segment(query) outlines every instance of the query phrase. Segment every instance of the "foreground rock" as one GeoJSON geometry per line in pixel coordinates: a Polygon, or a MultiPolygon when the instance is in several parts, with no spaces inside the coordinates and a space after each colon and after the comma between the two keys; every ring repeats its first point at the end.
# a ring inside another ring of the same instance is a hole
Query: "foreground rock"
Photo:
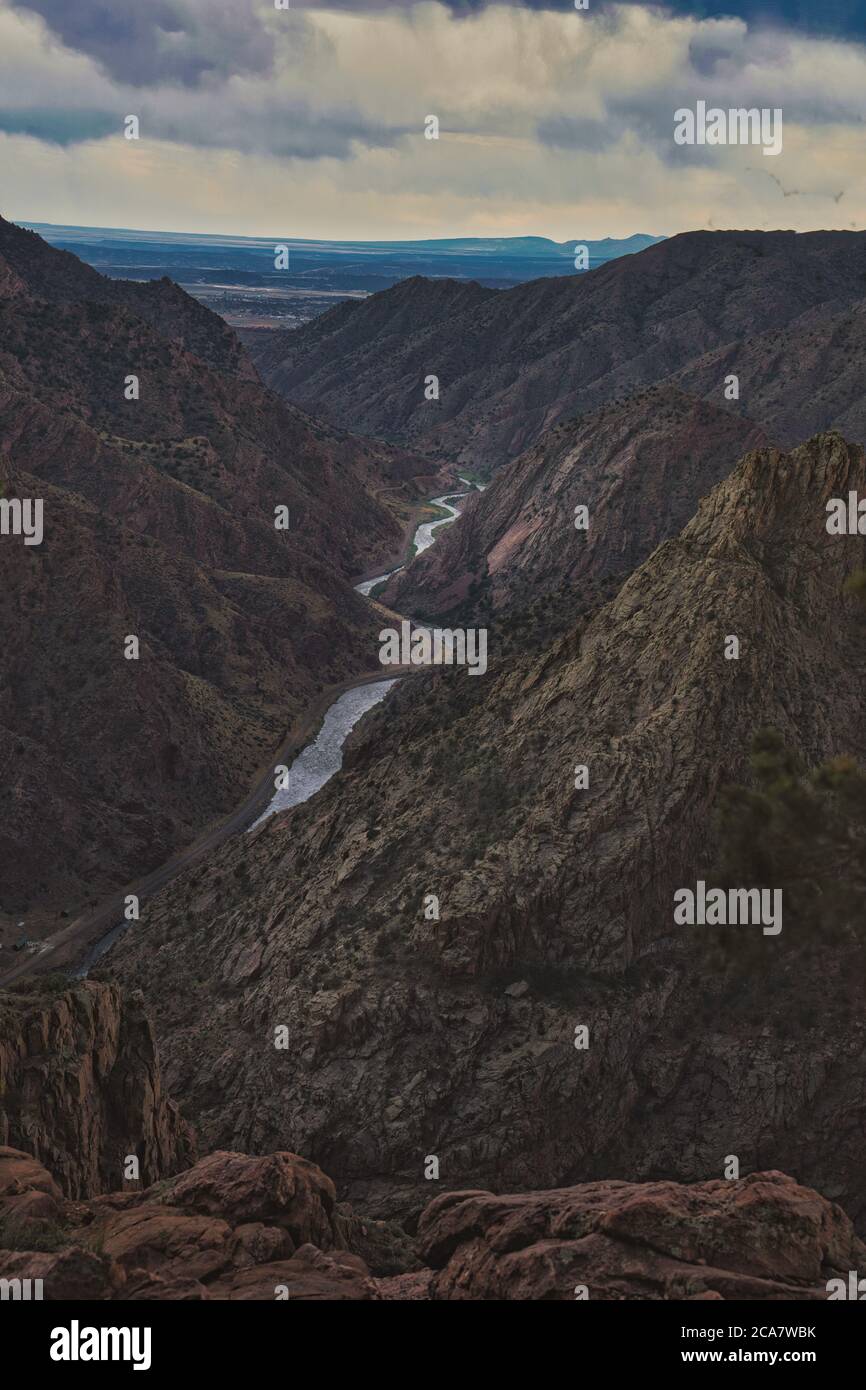
{"type": "Polygon", "coordinates": [[[139,994],[126,995],[114,985],[84,981],[71,984],[46,981],[0,995],[0,1143],[28,1149],[49,1168],[67,1197],[90,1197],[119,1187],[128,1155],[137,1157],[143,1187],[188,1166],[195,1154],[193,1135],[173,1102],[165,1094],[152,1026],[139,994]]]}
{"type": "Polygon", "coordinates": [[[118,1192],[86,1202],[67,1202],[48,1171],[24,1151],[0,1147],[0,1279],[42,1279],[47,1300],[224,1299],[373,1300],[380,1296],[371,1268],[387,1279],[418,1269],[410,1239],[399,1228],[363,1221],[337,1204],[334,1185],[315,1165],[289,1152],[257,1157],[221,1152],[212,1154],[178,1177],[137,1192],[118,1192]]]}
{"type": "Polygon", "coordinates": [[[706,1299],[803,1300],[827,1298],[827,1281],[866,1266],[866,1249],[841,1209],[778,1171],[698,1184],[600,1182],[543,1192],[498,1196],[485,1192],[452,1192],[433,1200],[420,1219],[418,1246],[423,1266],[409,1237],[397,1225],[364,1221],[337,1203],[333,1184],[317,1166],[290,1152],[258,1157],[222,1152],[212,1154],[176,1179],[137,1193],[117,1193],[84,1203],[66,1202],[50,1174],[28,1154],[0,1148],[0,1279],[41,1280],[47,1300],[404,1301],[450,1300],[513,1301],[706,1299]]]}
{"type": "Polygon", "coordinates": [[[423,1214],[419,1231],[422,1257],[438,1269],[428,1295],[437,1300],[573,1300],[580,1285],[590,1299],[616,1300],[705,1299],[780,1300],[826,1299],[828,1280],[863,1266],[866,1250],[842,1210],[780,1172],[754,1173],[739,1181],[718,1180],[686,1187],[668,1181],[638,1185],[604,1181],[553,1191],[501,1197],[486,1193],[450,1193],[434,1201],[423,1214]]]}

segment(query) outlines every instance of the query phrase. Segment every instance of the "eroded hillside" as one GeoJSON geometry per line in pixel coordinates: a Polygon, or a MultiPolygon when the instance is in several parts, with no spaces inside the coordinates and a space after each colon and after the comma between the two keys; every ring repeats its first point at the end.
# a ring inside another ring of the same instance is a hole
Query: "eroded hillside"
{"type": "Polygon", "coordinates": [[[864,423],[856,403],[862,394],[842,352],[832,354],[840,369],[833,373],[813,334],[825,334],[832,349],[840,341],[822,325],[855,312],[866,294],[866,238],[862,232],[687,232],[583,274],[540,280],[495,293],[471,284],[413,279],[360,302],[340,306],[300,330],[264,340],[256,354],[265,379],[290,400],[318,412],[340,425],[422,448],[434,457],[492,472],[530,447],[552,426],[701,364],[694,381],[713,403],[723,405],[725,372],[741,370],[740,407],[760,425],[777,425],[780,419],[778,392],[789,374],[809,383],[805,394],[788,393],[793,433],[770,436],[789,446],[816,430],[864,423]],[[838,378],[830,413],[816,419],[807,402],[832,377],[838,378]],[[738,346],[765,335],[764,351],[740,354],[738,346]],[[430,397],[428,377],[436,376],[438,396],[430,397]],[[747,371],[754,358],[757,380],[747,371]],[[796,414],[809,420],[798,429],[796,414]]]}
{"type": "Polygon", "coordinates": [[[400,450],[356,439],[287,405],[264,387],[227,325],[168,282],[112,282],[10,223],[0,221],[0,485],[8,507],[27,501],[42,507],[41,536],[33,545],[9,526],[0,539],[4,601],[0,625],[5,677],[0,688],[0,766],[2,773],[0,911],[45,925],[161,863],[205,825],[235,807],[294,721],[326,687],[368,670],[376,619],[347,581],[401,551],[411,501],[430,487],[429,465],[400,450]]]}
{"type": "Polygon", "coordinates": [[[711,877],[716,859],[713,818],[721,787],[745,774],[754,731],[769,724],[810,764],[840,754],[866,760],[861,684],[866,628],[846,581],[866,564],[865,538],[827,535],[825,502],[866,484],[863,451],[827,434],[786,455],[770,448],[750,453],[701,504],[693,520],[638,567],[607,606],[551,642],[507,633],[483,680],[455,670],[401,686],[368,722],[344,771],[303,808],[280,816],[162,895],[108,957],[108,967],[151,999],[170,1079],[209,1143],[262,1150],[279,1143],[307,1153],[334,1175],[344,1192],[379,1212],[418,1209],[425,1155],[438,1155],[445,1185],[534,1187],[604,1176],[706,1179],[734,1152],[746,1169],[780,1165],[842,1200],[855,1218],[865,1207],[856,1125],[863,1047],[860,946],[849,940],[827,955],[791,927],[777,938],[743,925],[732,971],[713,962],[720,931],[673,923],[674,891],[711,877]],[[823,1000],[817,1017],[803,1006],[803,951],[815,947],[807,990],[823,1000]],[[292,1044],[275,1048],[275,1029],[285,1025],[292,1044]],[[579,1026],[589,1028],[589,1047],[574,1047],[579,1026]],[[739,640],[739,659],[725,659],[731,635],[739,640]],[[577,765],[588,769],[588,786],[575,785],[577,765]]]}

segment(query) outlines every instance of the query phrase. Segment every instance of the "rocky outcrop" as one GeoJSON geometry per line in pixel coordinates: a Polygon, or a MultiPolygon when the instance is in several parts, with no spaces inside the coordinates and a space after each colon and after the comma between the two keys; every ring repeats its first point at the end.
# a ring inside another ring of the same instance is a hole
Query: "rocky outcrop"
{"type": "Polygon", "coordinates": [[[776,1166],[838,1199],[860,1224],[866,1217],[859,1130],[866,1051],[857,943],[814,949],[806,968],[793,916],[777,938],[753,928],[682,927],[674,923],[674,893],[715,872],[714,813],[721,787],[746,777],[754,730],[771,724],[809,766],[841,754],[866,763],[866,724],[862,696],[866,626],[845,581],[866,566],[866,537],[827,535],[825,501],[866,489],[864,452],[829,434],[787,455],[768,449],[749,454],[703,503],[681,534],[658,547],[600,612],[556,638],[491,629],[489,672],[475,679],[458,669],[399,685],[361,730],[340,774],[304,807],[273,818],[206,868],[197,890],[211,892],[208,920],[188,924],[188,893],[182,881],[167,889],[106,960],[113,974],[146,990],[168,1061],[168,1077],[210,1145],[262,1150],[287,1143],[331,1172],[345,1198],[377,1215],[419,1211],[429,1199],[428,1158],[436,1156],[443,1186],[530,1189],[605,1178],[707,1180],[735,1153],[744,1173],[776,1166]],[[243,901],[221,904],[214,876],[232,875],[243,858],[251,885],[243,901]],[[710,954],[727,937],[734,960],[751,961],[732,979],[710,954]],[[260,969],[254,982],[237,976],[241,951],[255,950],[260,969]],[[274,1047],[275,1028],[287,1027],[291,1050],[274,1047]],[[730,635],[740,643],[737,660],[725,657],[730,635]],[[576,786],[577,765],[588,768],[588,784],[576,786]],[[588,1046],[574,1047],[581,1026],[588,1028],[588,1046]]]}
{"type": "Polygon", "coordinates": [[[500,1197],[487,1193],[453,1193],[435,1200],[424,1212],[419,1229],[420,1255],[437,1270],[428,1293],[435,1300],[523,1300],[566,1301],[582,1298],[609,1300],[824,1300],[828,1281],[864,1266],[866,1250],[841,1209],[782,1173],[772,1171],[752,1174],[739,1181],[720,1180],[686,1187],[668,1181],[637,1185],[608,1181],[552,1191],[500,1197]]]}
{"type": "MultiPolygon", "coordinates": [[[[165,1095],[153,1031],[139,995],[124,996],[118,986],[84,981],[70,985],[59,980],[0,995],[0,1144],[25,1149],[50,1171],[67,1197],[85,1198],[120,1187],[128,1156],[136,1157],[141,1178],[130,1187],[146,1186],[188,1165],[194,1154],[194,1140],[176,1105],[165,1095]]],[[[27,1167],[14,1178],[26,1188],[60,1195],[54,1181],[39,1184],[27,1167]]]]}
{"type": "Polygon", "coordinates": [[[333,1183],[314,1165],[286,1151],[258,1158],[235,1153],[214,1152],[181,1176],[138,1193],[118,1193],[75,1204],[64,1199],[49,1173],[26,1153],[0,1147],[0,1279],[41,1280],[45,1300],[101,1300],[506,1301],[735,1299],[748,1301],[825,1299],[829,1280],[865,1266],[866,1250],[841,1209],[779,1171],[686,1186],[667,1181],[639,1185],[610,1181],[518,1195],[458,1191],[436,1198],[421,1215],[417,1245],[396,1225],[389,1229],[392,1246],[401,1256],[386,1266],[367,1242],[374,1226],[337,1207],[333,1183]]]}
{"type": "Polygon", "coordinates": [[[391,1258],[380,1259],[382,1239],[373,1226],[338,1208],[333,1184],[315,1165],[287,1152],[256,1158],[234,1153],[215,1152],[178,1177],[137,1192],[118,1192],[83,1203],[65,1201],[49,1173],[25,1153],[0,1147],[0,1278],[43,1279],[45,1299],[210,1299],[377,1300],[380,1296],[371,1268],[392,1278],[418,1267],[410,1238],[394,1226],[390,1232],[391,1258]]]}

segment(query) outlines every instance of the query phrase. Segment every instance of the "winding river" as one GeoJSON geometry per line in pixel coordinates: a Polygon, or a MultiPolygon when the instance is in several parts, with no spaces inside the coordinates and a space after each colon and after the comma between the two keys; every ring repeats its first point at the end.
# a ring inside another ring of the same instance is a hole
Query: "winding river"
{"type": "MultiPolygon", "coordinates": [[[[253,830],[272,814],[300,804],[316,793],[342,767],[342,753],[346,738],[361,717],[382,700],[396,682],[392,679],[357,686],[341,694],[329,709],[317,738],[303,749],[288,770],[287,786],[277,791],[268,807],[248,830],[253,830]]],[[[436,531],[454,521],[460,514],[460,508],[454,504],[469,493],[447,493],[431,499],[429,504],[447,511],[447,516],[420,523],[414,532],[412,556],[417,555],[434,544],[436,531]]],[[[379,583],[406,567],[401,565],[385,573],[356,585],[356,591],[366,597],[379,583]]],[[[474,486],[462,478],[470,490],[474,486]]]]}
{"type": "MultiPolygon", "coordinates": [[[[413,542],[412,557],[427,549],[434,543],[436,531],[441,527],[449,524],[459,516],[461,510],[452,504],[468,494],[463,492],[447,494],[430,499],[429,504],[447,511],[448,515],[420,524],[414,533],[413,542]]],[[[402,565],[355,586],[357,591],[367,598],[373,589],[393,575],[400,572],[406,565],[402,565]]]]}
{"type": "MultiPolygon", "coordinates": [[[[287,786],[276,791],[265,811],[248,828],[248,834],[273,814],[303,803],[311,797],[341,768],[346,738],[363,715],[381,701],[396,683],[395,678],[358,685],[339,695],[327,711],[317,737],[300,752],[288,769],[287,786]]],[[[452,493],[431,499],[429,503],[447,511],[449,515],[420,523],[414,534],[412,555],[420,553],[434,544],[436,532],[459,516],[460,508],[454,505],[468,492],[452,493]]],[[[92,947],[73,975],[82,979],[131,923],[125,920],[115,926],[92,947]]],[[[366,597],[382,581],[406,566],[402,565],[356,586],[356,591],[366,597]]],[[[483,485],[461,479],[469,489],[483,490],[483,485]]]]}

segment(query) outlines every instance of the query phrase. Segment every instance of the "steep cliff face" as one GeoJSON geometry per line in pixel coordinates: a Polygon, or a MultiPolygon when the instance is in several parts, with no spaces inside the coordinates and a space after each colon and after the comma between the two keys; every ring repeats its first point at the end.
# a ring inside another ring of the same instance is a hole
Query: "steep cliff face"
{"type": "Polygon", "coordinates": [[[264,387],[224,323],[167,281],[144,286],[110,280],[0,218],[0,486],[6,499],[33,499],[43,506],[42,536],[32,547],[14,533],[0,535],[2,681],[0,685],[0,914],[37,915],[38,930],[155,867],[241,801],[272,752],[322,689],[370,669],[376,622],[348,581],[401,549],[409,503],[428,488],[430,465],[400,450],[360,440],[288,406],[264,387]],[[127,659],[129,636],[139,643],[138,659],[127,659]]]}
{"type": "MultiPolygon", "coordinates": [[[[714,403],[724,405],[724,366],[736,373],[737,346],[759,334],[783,334],[785,361],[801,359],[805,335],[823,319],[852,309],[863,300],[866,287],[866,235],[861,232],[690,232],[583,274],[536,281],[493,294],[456,285],[446,292],[438,282],[417,281],[382,292],[348,310],[342,308],[263,348],[259,361],[265,379],[288,398],[348,428],[394,439],[462,464],[493,470],[528,449],[552,426],[678,373],[708,354],[719,353],[715,376],[705,371],[703,388],[714,403]],[[439,399],[429,400],[424,385],[429,374],[439,378],[439,399]]],[[[829,413],[805,428],[842,427],[860,393],[854,375],[839,374],[838,389],[827,393],[829,413]]],[[[762,426],[768,423],[751,409],[751,379],[744,370],[741,380],[742,409],[762,426]]],[[[759,374],[769,388],[766,361],[759,374]]]]}
{"type": "MultiPolygon", "coordinates": [[[[828,312],[819,306],[804,316],[789,330],[770,329],[724,345],[697,360],[671,379],[671,383],[694,395],[720,400],[719,384],[735,374],[739,389],[738,399],[725,401],[725,408],[760,422],[781,447],[790,447],[817,432],[834,429],[853,441],[866,442],[866,402],[861,388],[866,357],[866,298],[835,312],[828,312]]],[[[860,279],[865,292],[866,280],[860,279]]]]}
{"type": "Polygon", "coordinates": [[[658,387],[551,429],[530,450],[499,470],[491,487],[467,499],[459,522],[443,531],[440,540],[391,581],[380,597],[399,611],[431,615],[457,610],[522,606],[543,595],[572,591],[576,601],[619,576],[620,582],[663,541],[678,534],[706,494],[729,473],[742,455],[769,442],[760,427],[671,387],[658,387]]]}
{"type": "MultiPolygon", "coordinates": [[[[300,575],[248,573],[208,567],[67,490],[13,469],[7,485],[14,496],[40,496],[44,502],[44,541],[40,547],[25,547],[19,538],[5,537],[0,544],[0,581],[9,599],[0,609],[4,680],[0,692],[0,907],[21,917],[47,905],[72,911],[167,861],[175,849],[193,840],[202,826],[234,809],[294,719],[321,687],[374,666],[377,624],[364,603],[319,560],[304,561],[300,575]],[[130,634],[139,640],[138,660],[124,659],[130,634]]],[[[203,525],[202,545],[218,542],[203,525]]]]}
{"type": "Polygon", "coordinates": [[[713,875],[712,817],[720,787],[743,774],[754,730],[772,724],[809,764],[840,753],[866,760],[862,683],[866,626],[845,581],[866,564],[866,537],[827,535],[825,502],[866,486],[863,451],[827,434],[788,455],[769,449],[748,454],[679,535],[658,547],[596,616],[550,643],[537,633],[490,635],[491,669],[483,678],[452,670],[398,687],[361,733],[343,771],[304,809],[275,817],[189,883],[172,884],[107,959],[119,978],[145,987],[171,1078],[210,1143],[260,1150],[280,1142],[309,1154],[374,1211],[417,1210],[424,1201],[424,1157],[438,1155],[444,1184],[531,1187],[607,1177],[701,1179],[718,1175],[725,1155],[737,1154],[744,1170],[778,1165],[839,1198],[858,1220],[866,1210],[857,1126],[866,1055],[860,947],[850,942],[804,967],[796,932],[766,937],[759,926],[682,928],[673,921],[674,892],[713,875]],[[728,931],[735,959],[759,960],[734,979],[713,965],[710,950],[728,931]],[[225,883],[241,872],[251,888],[226,895],[225,883]],[[275,1029],[288,1027],[289,1049],[274,1047],[275,1029]],[[590,1045],[575,1046],[584,1025],[590,1045]]]}
{"type": "Polygon", "coordinates": [[[189,1165],[194,1156],[193,1134],[165,1093],[153,1030],[139,994],[126,995],[115,985],[82,981],[71,985],[48,981],[17,991],[0,993],[0,1143],[25,1150],[49,1169],[68,1198],[85,1198],[124,1187],[124,1161],[133,1154],[139,1161],[140,1181],[129,1186],[144,1187],[189,1165]]]}

